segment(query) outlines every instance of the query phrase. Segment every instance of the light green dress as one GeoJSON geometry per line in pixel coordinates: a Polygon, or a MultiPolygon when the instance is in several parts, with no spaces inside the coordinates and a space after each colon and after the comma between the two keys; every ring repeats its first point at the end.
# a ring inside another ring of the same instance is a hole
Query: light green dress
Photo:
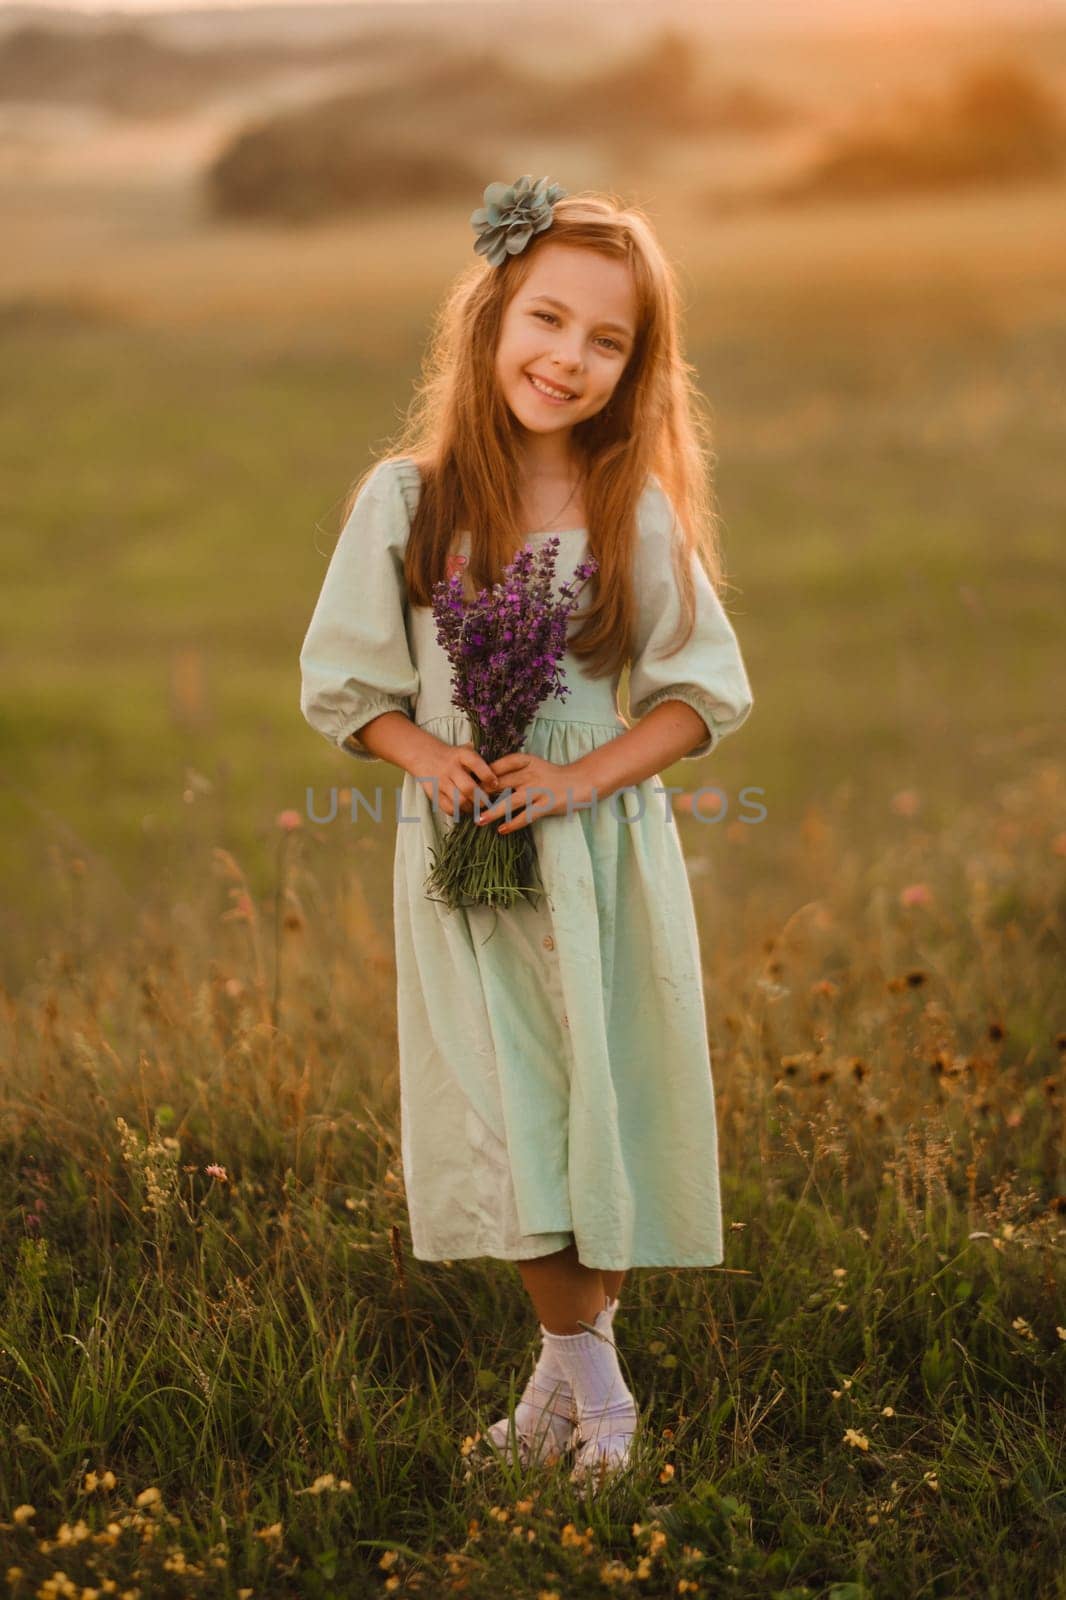
{"type": "MultiPolygon", "coordinates": [[[[716,1265],[723,1260],[716,1121],[696,921],[680,843],[659,776],[600,800],[597,808],[532,822],[545,896],[510,910],[450,910],[424,893],[431,857],[451,822],[410,774],[404,774],[393,862],[402,1162],[414,1254],[419,1259],[528,1258],[555,1252],[574,1240],[580,1261],[592,1268],[716,1265]]],[[[301,651],[303,716],[327,739],[365,761],[373,756],[344,742],[371,718],[397,708],[449,745],[472,739],[470,721],[451,704],[451,665],[438,642],[431,608],[407,605],[402,559],[421,480],[412,458],[381,460],[362,488],[332,557],[301,651]]],[[[698,619],[688,644],[667,661],[654,656],[676,627],[680,605],[670,557],[673,508],[653,476],[639,502],[635,584],[639,615],[636,653],[630,665],[630,708],[634,720],[668,698],[697,709],[711,731],[686,760],[705,755],[747,718],[753,699],[733,629],[700,563],[693,557],[698,619]]],[[[570,694],[542,703],[523,748],[563,766],[626,731],[617,703],[618,679],[587,677],[569,652],[562,661],[570,694]]],[[[585,529],[561,530],[555,581],[568,580],[588,549],[585,529]]],[[[454,546],[469,550],[468,532],[454,546]]]]}

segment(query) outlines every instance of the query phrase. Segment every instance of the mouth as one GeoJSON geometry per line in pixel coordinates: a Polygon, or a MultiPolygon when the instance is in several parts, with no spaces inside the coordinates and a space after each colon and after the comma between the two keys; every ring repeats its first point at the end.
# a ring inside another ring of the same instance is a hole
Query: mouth
{"type": "Polygon", "coordinates": [[[570,391],[563,390],[536,375],[527,372],[526,375],[535,391],[544,399],[555,404],[561,404],[580,397],[570,391]]]}

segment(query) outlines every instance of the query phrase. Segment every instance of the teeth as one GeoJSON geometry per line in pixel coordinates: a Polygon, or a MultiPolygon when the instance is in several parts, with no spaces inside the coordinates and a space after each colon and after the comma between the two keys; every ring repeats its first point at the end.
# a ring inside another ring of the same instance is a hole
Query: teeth
{"type": "Polygon", "coordinates": [[[574,397],[568,392],[554,389],[540,381],[535,376],[530,375],[531,381],[539,390],[553,397],[567,399],[574,397]]]}

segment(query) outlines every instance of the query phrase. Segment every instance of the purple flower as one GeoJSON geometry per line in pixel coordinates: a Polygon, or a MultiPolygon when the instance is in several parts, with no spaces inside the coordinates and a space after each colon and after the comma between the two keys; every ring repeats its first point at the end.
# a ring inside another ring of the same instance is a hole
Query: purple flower
{"type": "Polygon", "coordinates": [[[452,703],[468,716],[475,730],[475,747],[488,763],[520,747],[530,723],[543,701],[551,695],[561,699],[569,693],[560,664],[566,650],[567,626],[583,584],[599,567],[592,557],[577,566],[572,580],[559,585],[559,599],[554,594],[554,570],[560,538],[551,536],[536,555],[527,544],[505,569],[503,581],[482,590],[470,602],[463,597],[461,577],[457,574],[433,587],[433,607],[438,639],[452,666],[452,703]]]}

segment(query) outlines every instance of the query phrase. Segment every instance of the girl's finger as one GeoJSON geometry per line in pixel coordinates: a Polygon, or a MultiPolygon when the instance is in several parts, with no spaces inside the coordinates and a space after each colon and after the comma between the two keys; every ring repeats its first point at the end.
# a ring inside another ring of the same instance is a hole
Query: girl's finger
{"type": "Polygon", "coordinates": [[[488,791],[496,787],[496,779],[492,767],[478,755],[466,746],[460,748],[465,769],[488,791]]]}
{"type": "Polygon", "coordinates": [[[515,790],[507,797],[502,797],[483,813],[478,820],[479,824],[485,822],[503,818],[506,823],[509,802],[512,820],[518,815],[524,796],[524,790],[515,790]]]}

